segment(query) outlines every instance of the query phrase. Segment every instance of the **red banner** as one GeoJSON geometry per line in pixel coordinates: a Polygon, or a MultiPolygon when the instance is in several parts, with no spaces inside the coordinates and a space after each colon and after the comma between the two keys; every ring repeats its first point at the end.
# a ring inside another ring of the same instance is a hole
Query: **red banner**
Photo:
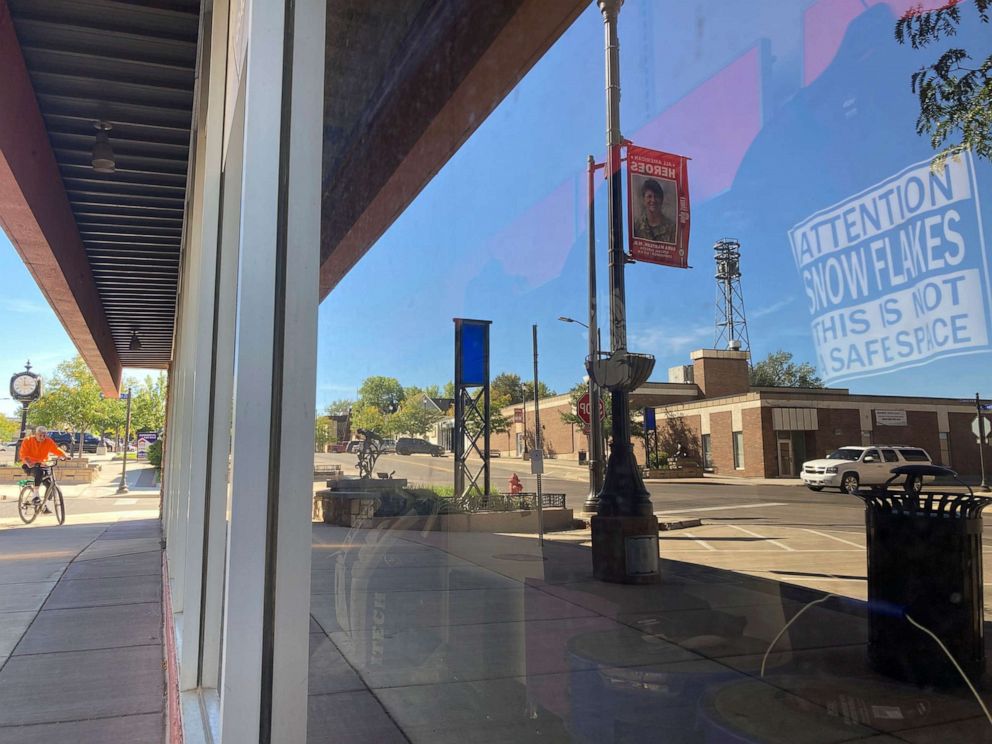
{"type": "Polygon", "coordinates": [[[627,150],[628,192],[628,230],[630,255],[635,260],[687,269],[690,216],[687,171],[687,158],[631,145],[627,150]]]}

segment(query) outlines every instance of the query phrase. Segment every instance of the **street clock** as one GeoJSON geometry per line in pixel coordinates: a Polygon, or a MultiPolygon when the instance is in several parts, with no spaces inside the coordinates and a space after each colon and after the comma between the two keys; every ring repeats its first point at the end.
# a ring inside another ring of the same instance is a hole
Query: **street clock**
{"type": "Polygon", "coordinates": [[[10,394],[16,400],[22,402],[33,402],[40,398],[42,391],[42,380],[40,376],[29,371],[21,371],[12,376],[10,384],[10,394]]]}

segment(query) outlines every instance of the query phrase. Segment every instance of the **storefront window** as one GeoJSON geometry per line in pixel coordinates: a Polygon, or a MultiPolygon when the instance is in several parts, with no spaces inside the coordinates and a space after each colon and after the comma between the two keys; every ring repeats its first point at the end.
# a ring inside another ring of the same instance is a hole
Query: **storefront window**
{"type": "MultiPolygon", "coordinates": [[[[606,457],[612,452],[615,408],[606,389],[601,413],[589,400],[589,365],[611,351],[608,193],[601,168],[594,172],[592,195],[599,335],[588,338],[589,157],[605,161],[603,22],[597,3],[585,5],[570,27],[491,112],[480,111],[467,140],[431,179],[388,191],[411,196],[409,204],[374,204],[397,218],[331,290],[320,309],[318,413],[347,416],[347,441],[392,440],[361,484],[355,479],[358,453],[318,453],[316,462],[341,469],[320,499],[313,529],[311,733],[351,727],[379,741],[763,742],[992,741],[988,719],[929,630],[954,654],[982,697],[980,578],[959,591],[962,564],[918,572],[936,579],[917,595],[900,594],[906,566],[936,565],[929,540],[911,537],[920,520],[891,543],[872,543],[865,507],[906,459],[858,461],[866,446],[915,449],[948,463],[975,489],[981,481],[974,393],[991,398],[989,246],[992,172],[987,158],[969,149],[935,170],[929,137],[916,134],[919,105],[911,77],[943,50],[897,43],[895,26],[916,2],[751,1],[738,3],[626,1],[620,13],[621,132],[634,145],[687,157],[689,200],[681,204],[667,185],[624,187],[621,223],[648,236],[671,235],[682,209],[692,214],[685,269],[641,259],[625,265],[627,350],[654,356],[653,373],[630,395],[636,463],[655,462],[645,486],[660,521],[658,582],[618,584],[593,575],[595,484],[591,418],[602,415],[606,457]],[[455,317],[490,321],[490,492],[455,492],[455,317]],[[726,238],[738,243],[737,263],[719,265],[713,246],[726,238]],[[641,411],[656,410],[657,436],[645,434],[641,411]],[[948,619],[960,611],[974,621],[966,632],[948,619]],[[651,221],[649,205],[660,201],[663,220],[651,221]]],[[[958,35],[940,42],[971,55],[962,67],[978,68],[992,53],[992,40],[973,3],[961,1],[958,35]]],[[[907,504],[914,486],[901,480],[890,487],[884,520],[907,504]]],[[[963,495],[968,486],[928,474],[922,491],[963,495]]],[[[341,264],[350,261],[367,225],[341,232],[341,264]]]]}

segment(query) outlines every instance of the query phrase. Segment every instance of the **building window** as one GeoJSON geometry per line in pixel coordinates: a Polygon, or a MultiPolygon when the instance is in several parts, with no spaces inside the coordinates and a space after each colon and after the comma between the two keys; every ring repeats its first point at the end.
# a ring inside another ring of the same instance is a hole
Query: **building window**
{"type": "Polygon", "coordinates": [[[703,466],[706,468],[713,468],[711,445],[711,434],[703,434],[701,437],[702,444],[703,466]]]}
{"type": "Polygon", "coordinates": [[[743,446],[743,432],[733,432],[732,436],[734,465],[735,469],[744,469],[743,446]]]}

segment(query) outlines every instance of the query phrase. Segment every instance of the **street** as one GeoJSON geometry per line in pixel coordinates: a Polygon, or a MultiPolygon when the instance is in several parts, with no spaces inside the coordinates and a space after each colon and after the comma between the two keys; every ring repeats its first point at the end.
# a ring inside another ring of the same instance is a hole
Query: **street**
{"type": "MultiPolygon", "coordinates": [[[[775,482],[711,477],[689,481],[646,483],[658,517],[663,522],[699,517],[701,526],[660,533],[660,553],[664,558],[720,568],[860,599],[867,598],[864,507],[857,498],[834,491],[812,492],[793,481],[775,482]]],[[[382,455],[375,470],[408,479],[410,484],[452,484],[453,457],[382,455]]],[[[566,493],[566,504],[579,517],[588,489],[587,470],[573,462],[546,460],[542,486],[545,493],[566,493]]],[[[535,491],[535,477],[529,473],[529,463],[515,459],[492,460],[492,485],[506,492],[508,478],[516,472],[527,491],[535,491]]],[[[592,536],[588,528],[548,534],[545,539],[589,546],[592,536]]],[[[346,475],[356,475],[354,454],[317,454],[316,463],[341,465],[346,475]]],[[[986,539],[985,558],[987,568],[991,568],[992,547],[986,539]]],[[[991,593],[987,593],[986,606],[992,611],[991,593]]]]}
{"type": "MultiPolygon", "coordinates": [[[[646,483],[658,516],[706,516],[710,521],[732,516],[746,522],[791,527],[823,527],[859,533],[863,532],[863,506],[856,498],[833,491],[813,492],[790,481],[782,481],[781,485],[730,479],[706,478],[713,482],[683,481],[667,483],[653,482],[646,483]]],[[[403,456],[390,454],[379,457],[376,472],[393,472],[395,477],[408,479],[409,484],[452,485],[454,460],[450,455],[438,458],[421,455],[403,456]]],[[[579,514],[588,491],[587,469],[572,462],[546,460],[542,486],[546,493],[566,493],[566,506],[579,514]]],[[[529,473],[529,462],[516,459],[493,459],[492,464],[492,485],[502,492],[508,491],[508,479],[516,472],[526,491],[535,491],[537,478],[529,473]]],[[[315,461],[318,465],[339,464],[347,475],[357,475],[355,454],[316,454],[315,461]]]]}

